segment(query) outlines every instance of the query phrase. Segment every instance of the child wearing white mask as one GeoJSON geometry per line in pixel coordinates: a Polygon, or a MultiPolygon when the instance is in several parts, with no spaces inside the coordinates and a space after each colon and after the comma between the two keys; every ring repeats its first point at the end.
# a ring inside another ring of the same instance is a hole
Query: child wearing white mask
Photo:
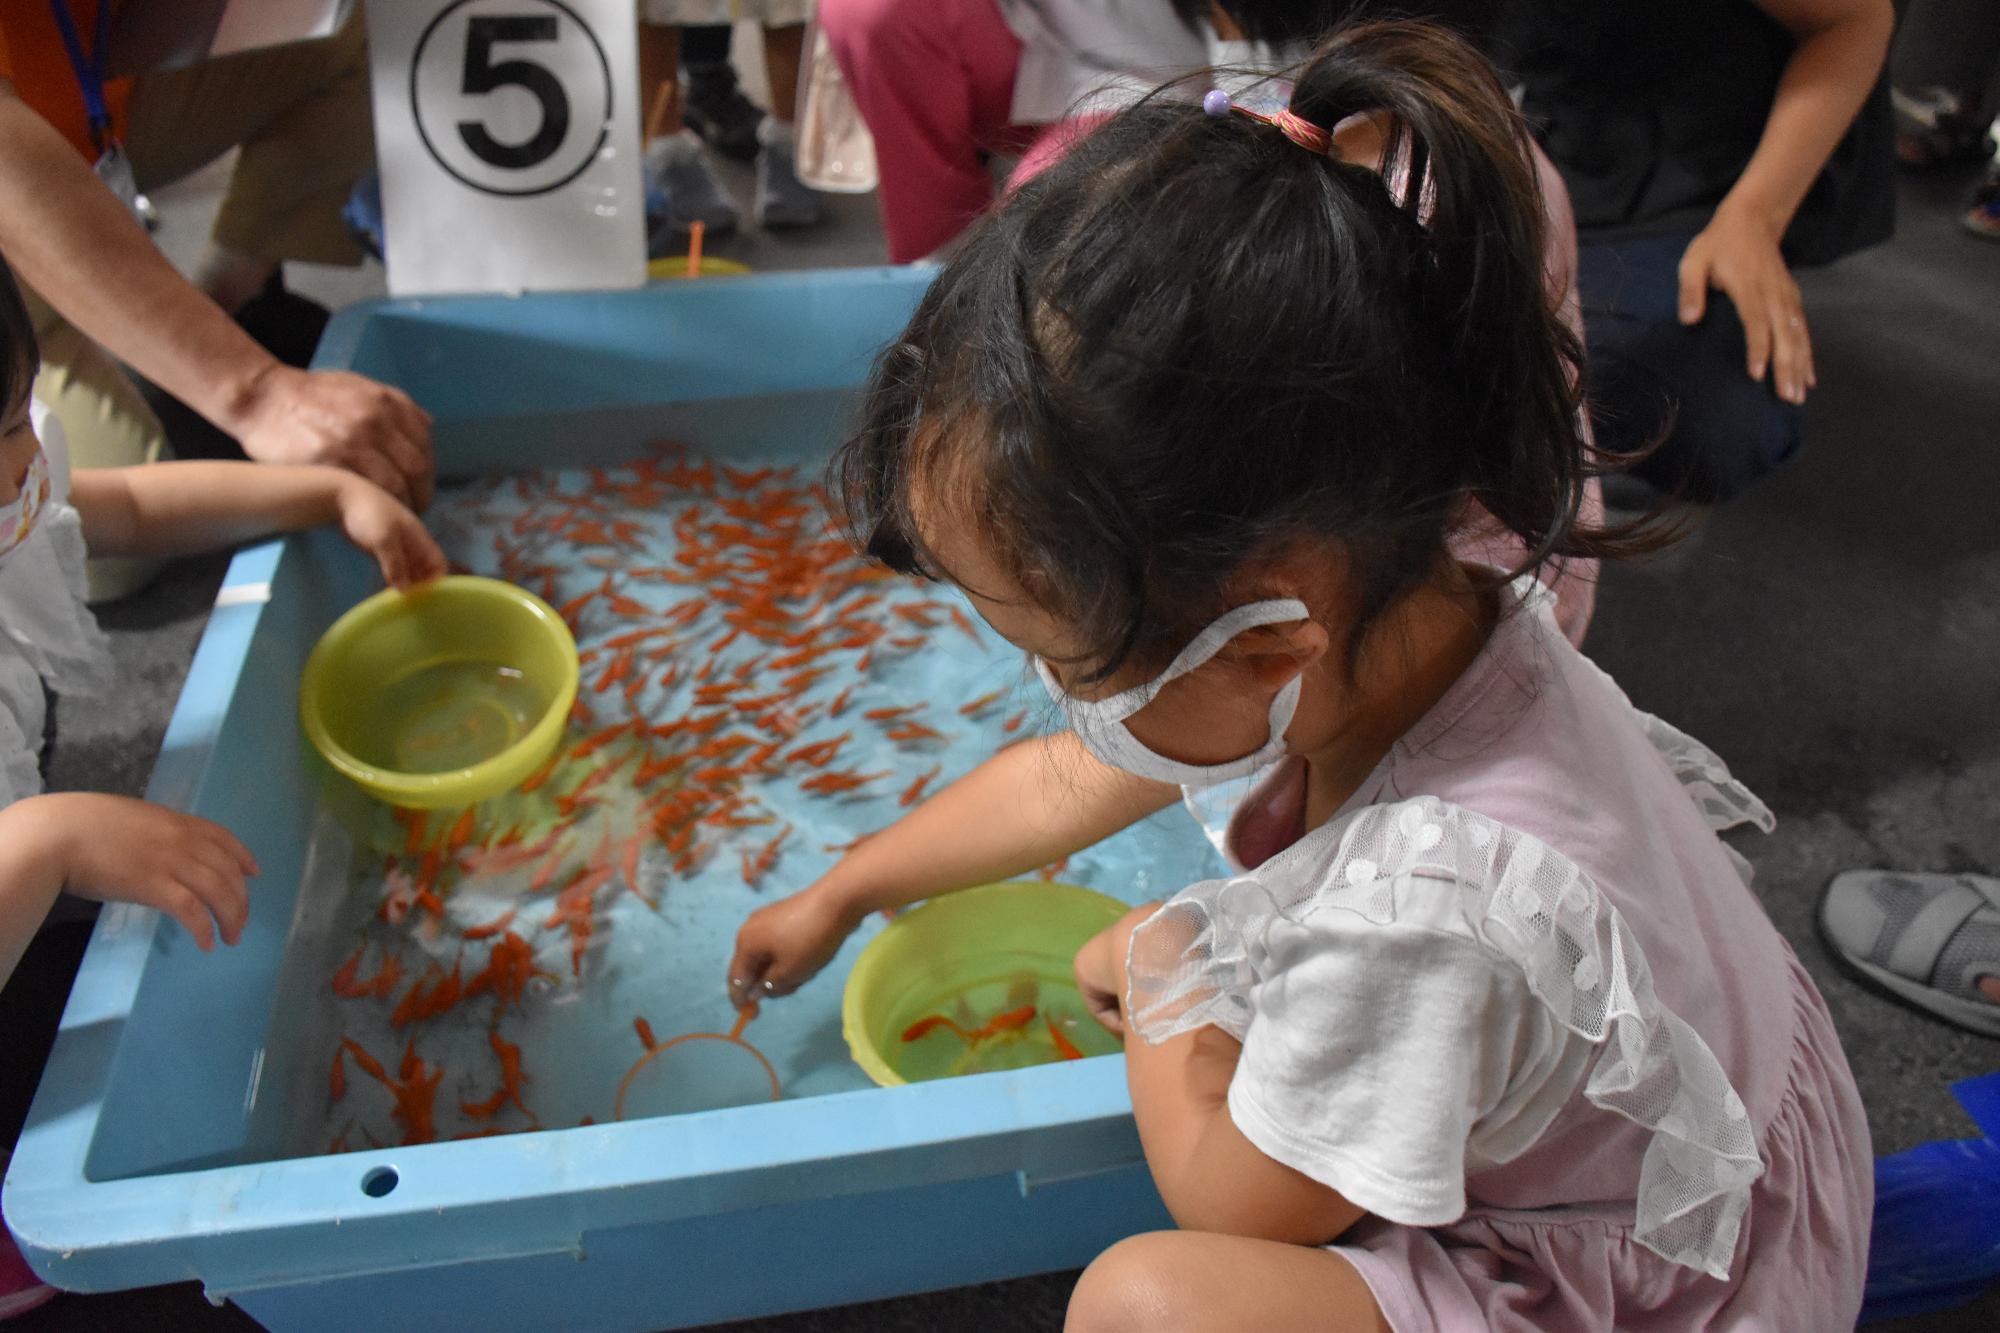
{"type": "Polygon", "coordinates": [[[174,917],[205,950],[239,938],[250,910],[246,879],[256,873],[254,859],[232,833],[210,822],[140,800],[83,793],[42,794],[41,765],[55,697],[102,694],[114,679],[107,645],[83,598],[84,554],[162,558],[222,548],[270,534],[339,522],[350,539],[378,561],[388,582],[403,587],[444,574],[447,561],[418,518],[378,485],[334,468],[225,462],[185,462],[71,472],[60,425],[29,397],[39,351],[12,275],[0,260],[0,982],[4,984],[59,892],[153,906],[174,917]]]}
{"type": "Polygon", "coordinates": [[[1555,559],[1613,558],[1658,542],[1644,529],[1603,530],[1579,518],[1587,479],[1617,465],[1580,436],[1573,388],[1579,351],[1541,281],[1541,211],[1523,128],[1489,67],[1440,29],[1388,23],[1338,33],[1299,71],[1289,108],[1267,117],[1233,108],[1227,95],[1149,101],[1109,121],[973,231],[877,367],[858,432],[838,459],[835,488],[858,542],[890,567],[955,583],[996,631],[1029,654],[1071,729],[1003,752],[852,851],[819,882],[746,922],[727,976],[738,1002],[785,994],[809,980],[866,914],[1044,866],[1186,796],[1206,811],[1224,783],[1250,784],[1214,824],[1236,873],[1137,910],[1078,955],[1077,981],[1107,1027],[1122,1034],[1134,1113],[1153,1178],[1181,1229],[1122,1241],[1088,1269],[1070,1300],[1069,1328],[1648,1329],[1851,1326],[1860,1303],[1873,1189],[1867,1125],[1823,1002],[1748,888],[1748,867],[1715,832],[1772,819],[1712,753],[1633,705],[1557,631],[1538,572],[1555,559]],[[1510,570],[1461,563],[1452,544],[1482,507],[1517,536],[1528,557],[1510,570]]]}

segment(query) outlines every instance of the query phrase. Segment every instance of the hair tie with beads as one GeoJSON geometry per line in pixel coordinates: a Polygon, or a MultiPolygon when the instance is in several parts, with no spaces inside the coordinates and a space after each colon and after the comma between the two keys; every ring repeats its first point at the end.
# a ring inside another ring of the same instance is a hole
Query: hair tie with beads
{"type": "Polygon", "coordinates": [[[1218,88],[1209,91],[1201,101],[1205,114],[1218,119],[1233,111],[1275,127],[1294,143],[1318,155],[1326,155],[1331,151],[1333,141],[1331,132],[1298,115],[1288,107],[1273,114],[1265,114],[1234,102],[1226,91],[1218,88]]]}

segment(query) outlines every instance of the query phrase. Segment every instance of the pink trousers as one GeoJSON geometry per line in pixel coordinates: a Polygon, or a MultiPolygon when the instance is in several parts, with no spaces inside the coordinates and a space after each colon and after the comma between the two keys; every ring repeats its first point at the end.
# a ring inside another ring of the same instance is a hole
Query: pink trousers
{"type": "Polygon", "coordinates": [[[954,238],[991,204],[994,192],[986,157],[991,151],[1018,151],[1034,134],[1010,124],[1011,101],[1023,45],[1005,23],[994,0],[820,0],[818,22],[874,139],[879,173],[879,197],[891,261],[903,264],[929,255],[954,238]]]}

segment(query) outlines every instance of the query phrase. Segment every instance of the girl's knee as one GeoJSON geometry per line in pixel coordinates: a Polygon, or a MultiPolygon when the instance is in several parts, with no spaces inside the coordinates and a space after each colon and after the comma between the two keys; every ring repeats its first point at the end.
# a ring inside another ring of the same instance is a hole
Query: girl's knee
{"type": "Polygon", "coordinates": [[[1169,1314],[1182,1304],[1176,1297],[1174,1269],[1168,1258],[1176,1233],[1151,1233],[1128,1238],[1113,1245],[1087,1267],[1073,1291],[1067,1309],[1065,1333],[1125,1333],[1173,1326],[1169,1314]]]}

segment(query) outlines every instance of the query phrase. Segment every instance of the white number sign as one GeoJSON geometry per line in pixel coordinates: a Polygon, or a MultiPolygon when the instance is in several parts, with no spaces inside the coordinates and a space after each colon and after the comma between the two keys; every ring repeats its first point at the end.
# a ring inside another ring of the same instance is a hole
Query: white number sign
{"type": "Polygon", "coordinates": [[[368,14],[377,156],[381,175],[389,288],[394,295],[640,286],[645,278],[644,188],[640,167],[634,0],[370,0],[368,14]]]}

